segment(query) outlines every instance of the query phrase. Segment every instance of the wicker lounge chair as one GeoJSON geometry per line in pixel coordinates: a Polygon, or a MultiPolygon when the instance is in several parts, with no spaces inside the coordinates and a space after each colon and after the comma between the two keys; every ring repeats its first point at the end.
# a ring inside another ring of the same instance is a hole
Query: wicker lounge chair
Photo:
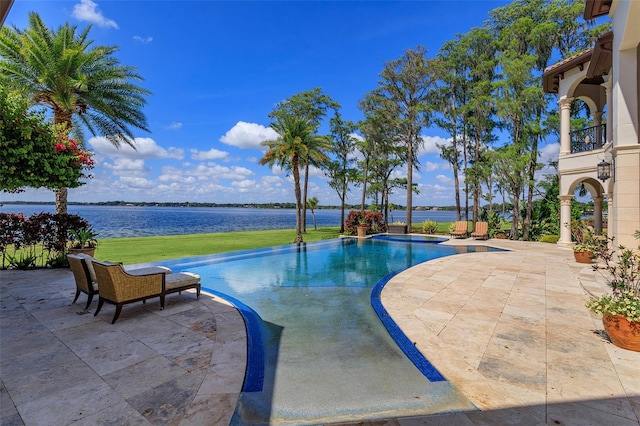
{"type": "MultiPolygon", "coordinates": [[[[76,293],[73,302],[75,304],[81,292],[87,294],[88,298],[85,310],[92,304],[93,296],[99,293],[98,285],[95,272],[92,263],[95,258],[86,254],[68,254],[67,259],[74,276],[76,287],[76,293]]],[[[149,267],[133,269],[127,269],[127,272],[132,275],[143,275],[153,273],[162,273],[171,274],[171,269],[163,266],[157,266],[153,267],[149,267]]]]}
{"type": "Polygon", "coordinates": [[[195,288],[199,299],[201,287],[199,275],[189,273],[167,274],[163,272],[144,275],[133,275],[129,273],[119,264],[112,264],[93,260],[93,265],[99,285],[99,302],[94,317],[98,314],[105,302],[116,305],[116,310],[111,323],[115,323],[121,312],[123,305],[156,297],[160,298],[161,309],[164,309],[165,296],[170,293],[179,292],[191,288],[195,288]]]}
{"type": "Polygon", "coordinates": [[[477,239],[487,239],[488,237],[488,222],[483,222],[478,221],[476,224],[474,232],[471,233],[471,237],[473,237],[477,239]]]}
{"type": "Polygon", "coordinates": [[[468,225],[467,221],[456,221],[455,226],[456,224],[456,229],[449,234],[453,237],[465,237],[465,239],[468,235],[468,225]]]}

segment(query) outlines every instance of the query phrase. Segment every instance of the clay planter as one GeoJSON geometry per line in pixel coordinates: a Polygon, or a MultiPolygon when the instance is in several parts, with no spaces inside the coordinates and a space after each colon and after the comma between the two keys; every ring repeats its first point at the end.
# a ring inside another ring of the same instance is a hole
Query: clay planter
{"type": "Polygon", "coordinates": [[[578,263],[584,263],[588,264],[592,262],[593,253],[590,251],[574,251],[574,255],[575,259],[578,263]]]}
{"type": "Polygon", "coordinates": [[[357,234],[358,238],[365,238],[366,236],[367,227],[365,226],[357,226],[357,234]]]}
{"type": "Polygon", "coordinates": [[[640,352],[640,323],[636,322],[630,322],[622,315],[605,315],[603,318],[603,322],[604,328],[612,343],[617,346],[626,349],[638,352],[640,352]]]}
{"type": "Polygon", "coordinates": [[[407,225],[401,224],[389,224],[388,227],[388,233],[395,234],[407,234],[407,225]]]}
{"type": "Polygon", "coordinates": [[[69,248],[67,251],[68,254],[86,254],[93,257],[96,249],[95,247],[90,247],[92,248],[69,248]]]}

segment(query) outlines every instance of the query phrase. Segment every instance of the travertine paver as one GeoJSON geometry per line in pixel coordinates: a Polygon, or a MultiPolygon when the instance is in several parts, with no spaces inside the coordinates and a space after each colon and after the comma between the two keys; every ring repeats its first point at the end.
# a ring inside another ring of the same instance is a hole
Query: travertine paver
{"type": "Polygon", "coordinates": [[[121,425],[176,424],[195,425],[228,425],[233,413],[243,381],[246,362],[246,334],[243,321],[237,310],[221,299],[203,293],[199,301],[189,291],[167,297],[165,310],[160,311],[158,300],[125,306],[117,324],[110,324],[114,307],[106,304],[97,317],[93,317],[96,301],[84,312],[85,296],[81,296],[76,304],[72,304],[75,288],[70,270],[36,270],[32,271],[0,271],[0,425],[116,424],[121,425]]]}
{"type": "Polygon", "coordinates": [[[575,262],[571,251],[548,244],[493,240],[486,242],[467,239],[451,241],[447,244],[487,244],[512,250],[507,253],[472,253],[430,261],[405,271],[393,278],[382,291],[382,302],[396,322],[430,361],[482,411],[408,419],[391,419],[371,425],[491,424],[640,425],[640,354],[615,347],[603,337],[601,321],[590,314],[584,306],[588,293],[598,294],[607,289],[602,278],[589,267],[575,262]]]}
{"type": "MultiPolygon", "coordinates": [[[[359,424],[392,425],[465,425],[492,424],[640,425],[640,353],[618,349],[603,338],[601,322],[583,307],[588,295],[604,291],[603,280],[589,268],[574,262],[572,252],[549,244],[496,241],[454,240],[447,244],[488,244],[512,250],[499,253],[473,253],[433,260],[405,271],[393,278],[382,292],[382,302],[396,322],[430,361],[482,411],[414,418],[399,418],[359,424]]],[[[72,305],[74,287],[71,272],[63,270],[0,271],[0,425],[100,424],[144,425],[149,424],[228,425],[242,384],[246,359],[246,335],[243,322],[237,311],[223,300],[204,294],[198,303],[192,292],[167,297],[167,308],[160,312],[155,303],[127,305],[115,326],[110,323],[113,306],[105,306],[98,317],[93,317],[94,302],[88,314],[83,311],[84,298],[72,305]]]]}

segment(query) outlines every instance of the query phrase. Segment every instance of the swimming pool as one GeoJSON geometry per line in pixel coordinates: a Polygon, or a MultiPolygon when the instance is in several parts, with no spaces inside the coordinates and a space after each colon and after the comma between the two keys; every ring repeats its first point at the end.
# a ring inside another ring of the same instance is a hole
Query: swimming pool
{"type": "Polygon", "coordinates": [[[411,341],[403,351],[397,344],[404,336],[399,330],[386,329],[392,321],[379,303],[379,289],[390,276],[420,262],[462,252],[460,247],[372,239],[360,240],[349,238],[228,254],[187,259],[166,263],[175,270],[188,270],[202,275],[203,289],[227,296],[239,307],[245,318],[250,344],[245,385],[235,412],[233,424],[312,424],[469,410],[476,408],[434,369],[425,359],[411,359],[411,341]],[[419,363],[425,363],[432,376],[426,373],[419,363]]]}

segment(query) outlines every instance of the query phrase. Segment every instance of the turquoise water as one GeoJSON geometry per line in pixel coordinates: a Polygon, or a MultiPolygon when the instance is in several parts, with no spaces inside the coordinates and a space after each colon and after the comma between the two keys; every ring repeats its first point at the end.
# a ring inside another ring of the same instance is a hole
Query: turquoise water
{"type": "Polygon", "coordinates": [[[233,424],[310,424],[424,414],[456,410],[471,410],[475,407],[446,381],[430,382],[405,355],[387,331],[372,306],[371,290],[383,277],[424,261],[461,252],[460,247],[377,240],[341,239],[204,258],[194,258],[167,264],[175,270],[189,270],[202,276],[203,288],[230,296],[241,305],[251,308],[259,318],[254,324],[248,323],[252,342],[248,371],[244,386],[251,390],[242,393],[234,418],[233,424]]]}

